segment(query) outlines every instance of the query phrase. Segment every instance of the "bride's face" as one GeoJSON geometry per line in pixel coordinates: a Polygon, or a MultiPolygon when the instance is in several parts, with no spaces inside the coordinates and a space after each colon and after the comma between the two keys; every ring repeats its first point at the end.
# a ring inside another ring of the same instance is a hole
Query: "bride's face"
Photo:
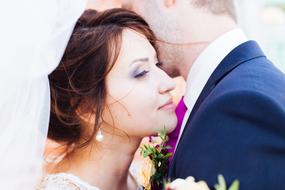
{"type": "Polygon", "coordinates": [[[104,113],[104,120],[114,127],[119,129],[131,136],[139,137],[143,137],[156,134],[165,128],[167,131],[171,131],[175,128],[177,121],[175,113],[175,105],[172,101],[172,97],[170,93],[175,87],[175,83],[165,72],[160,69],[155,50],[148,40],[142,35],[130,29],[126,29],[123,33],[121,50],[118,58],[114,66],[106,78],[107,95],[106,104],[106,109],[104,113]]]}

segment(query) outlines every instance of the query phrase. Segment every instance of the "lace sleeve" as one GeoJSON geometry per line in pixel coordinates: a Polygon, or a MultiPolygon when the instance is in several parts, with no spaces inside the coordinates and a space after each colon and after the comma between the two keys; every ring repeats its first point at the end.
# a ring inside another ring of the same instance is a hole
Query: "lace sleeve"
{"type": "Polygon", "coordinates": [[[40,185],[37,189],[38,190],[68,190],[83,190],[80,186],[75,183],[77,182],[75,182],[70,179],[64,178],[60,176],[48,176],[42,181],[40,185]]]}

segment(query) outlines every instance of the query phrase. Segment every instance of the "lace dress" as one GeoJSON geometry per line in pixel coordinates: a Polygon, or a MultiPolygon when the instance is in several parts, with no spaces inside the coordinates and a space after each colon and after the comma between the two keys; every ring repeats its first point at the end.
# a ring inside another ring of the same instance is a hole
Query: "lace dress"
{"type": "MultiPolygon", "coordinates": [[[[37,190],[100,190],[100,189],[94,186],[92,186],[86,182],[82,181],[81,179],[77,177],[72,174],[66,173],[59,173],[57,174],[51,174],[45,177],[42,181],[37,190]]],[[[141,186],[136,189],[138,190],[143,190],[143,186],[142,188],[141,186]]]]}
{"type": "Polygon", "coordinates": [[[51,174],[45,177],[42,181],[40,185],[37,189],[38,190],[99,190],[99,188],[92,186],[89,184],[83,181],[79,178],[71,174],[65,173],[59,173],[57,174],[51,174]]]}

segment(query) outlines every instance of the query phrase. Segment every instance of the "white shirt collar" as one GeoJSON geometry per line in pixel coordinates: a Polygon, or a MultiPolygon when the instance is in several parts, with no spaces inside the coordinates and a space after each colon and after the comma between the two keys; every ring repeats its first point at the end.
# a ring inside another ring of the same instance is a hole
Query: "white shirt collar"
{"type": "Polygon", "coordinates": [[[234,49],[241,44],[248,40],[244,33],[241,29],[237,28],[230,31],[222,35],[215,40],[211,43],[209,45],[199,56],[193,64],[187,78],[186,92],[185,95],[184,100],[189,112],[191,112],[199,96],[211,75],[217,67],[222,60],[234,49]]]}

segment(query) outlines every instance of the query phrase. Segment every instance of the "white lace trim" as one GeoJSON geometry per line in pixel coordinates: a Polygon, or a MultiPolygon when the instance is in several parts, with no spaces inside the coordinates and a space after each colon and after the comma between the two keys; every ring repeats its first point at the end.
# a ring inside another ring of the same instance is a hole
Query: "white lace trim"
{"type": "Polygon", "coordinates": [[[38,189],[39,190],[83,190],[100,190],[100,189],[94,186],[92,186],[86,182],[85,182],[78,177],[72,174],[68,173],[59,173],[55,174],[51,174],[46,176],[41,183],[38,189]]]}
{"type": "MultiPolygon", "coordinates": [[[[93,186],[86,182],[82,180],[78,177],[72,174],[68,173],[59,173],[55,174],[51,174],[46,176],[42,181],[37,189],[38,190],[101,190],[97,187],[93,186]]],[[[138,190],[142,190],[145,189],[141,186],[140,186],[136,189],[138,190]]]]}

